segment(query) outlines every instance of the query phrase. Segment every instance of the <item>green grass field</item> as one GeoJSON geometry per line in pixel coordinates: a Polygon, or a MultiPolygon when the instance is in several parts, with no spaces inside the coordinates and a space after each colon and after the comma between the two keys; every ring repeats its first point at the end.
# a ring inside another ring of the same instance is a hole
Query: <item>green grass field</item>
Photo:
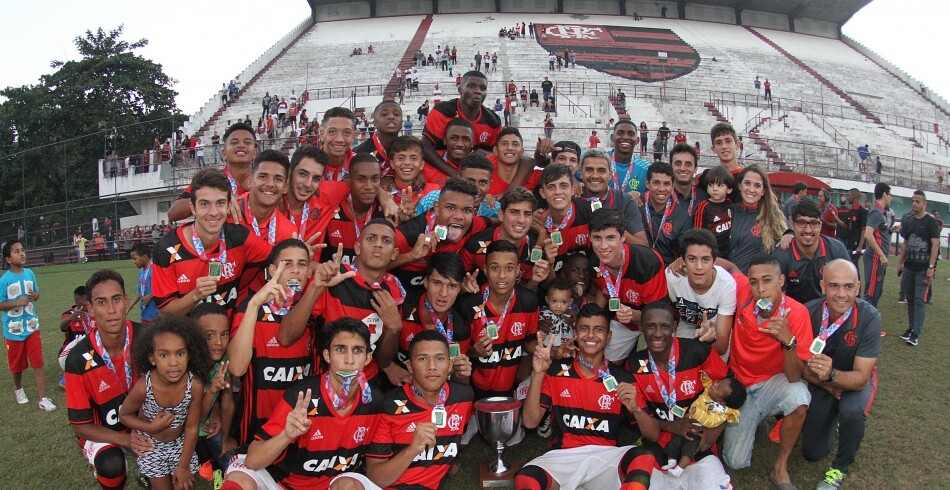
{"type": "MultiPolygon", "coordinates": [[[[948,431],[939,408],[950,392],[950,358],[945,354],[950,344],[941,325],[950,314],[950,285],[945,278],[947,271],[938,272],[934,297],[935,304],[928,307],[926,326],[919,347],[911,348],[897,337],[906,327],[906,307],[897,303],[898,278],[893,268],[886,279],[886,289],[881,304],[886,332],[879,367],[880,382],[864,441],[851,474],[845,482],[846,488],[879,488],[912,489],[947,488],[947,477],[942,473],[940,459],[948,431]]],[[[0,373],[0,413],[5,418],[0,427],[0,489],[98,489],[67,422],[64,392],[55,385],[61,373],[55,358],[64,338],[58,326],[61,313],[72,304],[72,290],[102,265],[114,267],[126,277],[126,290],[134,297],[136,271],[129,260],[102,264],[93,263],[35,268],[41,294],[37,306],[40,312],[47,377],[51,397],[60,409],[51,413],[41,412],[36,405],[37,397],[31,369],[23,377],[30,403],[22,406],[15,403],[11,377],[4,363],[0,373]]],[[[770,489],[767,477],[778,446],[767,441],[763,427],[753,454],[753,466],[748,470],[730,472],[737,488],[770,489]]],[[[448,480],[447,489],[477,489],[477,465],[491,456],[487,444],[479,438],[463,454],[462,470],[448,480]]],[[[817,464],[806,463],[797,449],[791,458],[790,470],[794,482],[801,488],[812,488],[823,475],[831,458],[817,464]]],[[[531,433],[521,445],[508,451],[510,458],[524,461],[544,452],[546,442],[531,433]]],[[[198,488],[211,488],[200,479],[198,488]]]]}

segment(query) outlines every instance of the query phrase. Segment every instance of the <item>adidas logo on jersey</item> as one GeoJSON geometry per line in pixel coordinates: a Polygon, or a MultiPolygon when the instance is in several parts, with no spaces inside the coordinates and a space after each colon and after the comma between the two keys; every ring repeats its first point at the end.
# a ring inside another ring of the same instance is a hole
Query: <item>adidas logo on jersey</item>
{"type": "Polygon", "coordinates": [[[317,440],[323,439],[323,436],[320,430],[319,429],[315,432],[314,432],[310,440],[312,441],[317,440]]]}
{"type": "Polygon", "coordinates": [[[655,393],[655,391],[652,386],[653,385],[648,385],[645,390],[646,393],[655,393]]]}
{"type": "Polygon", "coordinates": [[[721,220],[719,216],[717,214],[714,218],[713,222],[715,223],[720,221],[721,220]]]}
{"type": "Polygon", "coordinates": [[[568,389],[565,388],[560,394],[560,397],[563,398],[571,398],[571,395],[568,389]]]}
{"type": "Polygon", "coordinates": [[[342,235],[339,230],[334,230],[331,234],[330,236],[334,238],[342,238],[342,235]]]}
{"type": "Polygon", "coordinates": [[[276,338],[277,337],[273,337],[266,343],[267,347],[279,347],[279,344],[276,338]]]}
{"type": "Polygon", "coordinates": [[[190,280],[187,276],[187,275],[183,273],[182,275],[178,277],[177,282],[177,283],[181,284],[182,283],[186,283],[190,282],[190,280]]]}
{"type": "Polygon", "coordinates": [[[99,389],[98,388],[99,393],[101,393],[109,389],[110,387],[104,380],[100,382],[99,389]]]}
{"type": "Polygon", "coordinates": [[[406,432],[409,433],[414,433],[416,429],[416,424],[413,422],[407,427],[406,432]]]}

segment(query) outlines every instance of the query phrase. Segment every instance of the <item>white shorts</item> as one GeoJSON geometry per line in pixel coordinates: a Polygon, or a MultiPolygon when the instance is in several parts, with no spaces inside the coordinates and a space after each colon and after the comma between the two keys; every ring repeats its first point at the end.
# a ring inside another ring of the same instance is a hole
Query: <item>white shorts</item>
{"type": "Polygon", "coordinates": [[[231,475],[233,473],[241,473],[250,477],[256,483],[258,490],[281,490],[281,488],[275,481],[271,475],[265,469],[255,470],[246,467],[244,463],[247,454],[238,454],[231,461],[225,476],[231,475]]]}
{"type": "MultiPolygon", "coordinates": [[[[621,484],[618,468],[621,461],[626,452],[635,446],[614,447],[596,446],[585,446],[571,449],[552,450],[525,464],[539,466],[555,479],[562,490],[572,490],[580,488],[588,490],[618,490],[621,484]]],[[[718,458],[712,456],[708,456],[688,467],[680,477],[674,477],[658,469],[654,469],[651,475],[650,488],[662,490],[678,490],[731,488],[730,480],[718,458]]]]}
{"type": "Polygon", "coordinates": [[[610,321],[611,338],[605,350],[605,356],[609,361],[617,363],[623,363],[637,345],[641,332],[632,330],[623,324],[615,320],[610,321]]]}
{"type": "Polygon", "coordinates": [[[121,447],[112,443],[100,442],[86,440],[82,449],[84,457],[86,458],[90,466],[94,466],[95,465],[94,461],[96,457],[101,451],[114,447],[121,447]]]}
{"type": "Polygon", "coordinates": [[[373,483],[369,478],[362,474],[353,472],[349,472],[338,475],[331,480],[330,485],[332,486],[334,482],[341,478],[349,478],[353,479],[357,481],[363,486],[364,490],[382,490],[382,488],[373,483]]]}

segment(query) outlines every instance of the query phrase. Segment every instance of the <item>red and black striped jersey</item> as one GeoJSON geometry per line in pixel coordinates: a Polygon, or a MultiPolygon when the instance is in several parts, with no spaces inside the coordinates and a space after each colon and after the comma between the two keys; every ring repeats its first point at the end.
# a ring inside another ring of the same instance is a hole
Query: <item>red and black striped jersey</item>
{"type": "MultiPolygon", "coordinates": [[[[131,383],[127,383],[125,376],[125,363],[132,360],[123,358],[112,358],[116,370],[108,368],[99,352],[94,348],[92,339],[88,336],[78,342],[71,350],[65,362],[66,396],[68,422],[74,425],[93,424],[117,431],[128,431],[119,420],[118,411],[132,386],[137,382],[139,373],[133,367],[131,383]]],[[[141,325],[127,320],[127,327],[131,333],[130,346],[140,331],[141,325]]]]}
{"type": "MultiPolygon", "coordinates": [[[[69,322],[67,331],[65,333],[64,347],[77,338],[87,335],[88,331],[94,326],[94,320],[87,312],[83,312],[79,318],[79,319],[69,322]]],[[[78,305],[73,305],[61,315],[61,321],[65,320],[71,316],[78,310],[78,305]]]]}
{"type": "MultiPolygon", "coordinates": [[[[268,305],[264,305],[256,312],[252,312],[256,317],[251,359],[243,380],[242,391],[244,402],[244,409],[239,425],[239,444],[249,443],[283,397],[285,392],[291,385],[304,378],[318,373],[318,363],[309,329],[292,346],[282,347],[277,339],[283,316],[275,314],[268,305]]],[[[232,338],[236,335],[242,321],[247,313],[249,299],[245,299],[234,312],[231,331],[232,338]]]]}
{"type": "MultiPolygon", "coordinates": [[[[369,328],[371,349],[375,350],[376,345],[383,333],[384,326],[381,318],[371,304],[373,289],[381,289],[387,291],[391,294],[397,306],[403,304],[406,294],[398,279],[389,273],[384,274],[383,279],[376,285],[369,284],[358,273],[354,277],[347,279],[325,291],[315,303],[311,316],[324,319],[326,323],[342,317],[351,317],[361,321],[369,328]]],[[[363,372],[367,379],[373,379],[378,373],[378,366],[374,358],[364,367],[363,372]]],[[[340,265],[342,274],[354,269],[349,265],[340,265]]]]}
{"type": "Polygon", "coordinates": [[[369,220],[377,218],[386,218],[378,206],[374,205],[368,214],[368,219],[354,220],[353,211],[345,199],[343,204],[339,205],[334,211],[324,234],[325,242],[328,246],[322,250],[321,262],[332,260],[338,249],[339,244],[343,243],[343,255],[341,263],[350,264],[355,260],[355,245],[359,240],[359,234],[369,220]]]}
{"type": "MultiPolygon", "coordinates": [[[[625,256],[618,292],[621,303],[636,309],[652,302],[666,299],[668,294],[666,276],[664,272],[664,265],[660,256],[655,250],[641,246],[624,244],[625,256]]],[[[595,269],[593,280],[594,285],[601,291],[606,299],[611,297],[604,277],[595,269]]],[[[637,330],[639,325],[627,325],[633,330],[637,330]]],[[[605,266],[600,265],[598,270],[603,271],[605,266]]]]}
{"type": "Polygon", "coordinates": [[[462,118],[472,123],[474,130],[474,148],[483,150],[490,153],[492,152],[502,128],[501,119],[495,112],[485,106],[481,107],[479,114],[474,120],[470,120],[465,117],[460,107],[460,100],[457,98],[440,102],[433,107],[427,118],[423,134],[432,144],[434,149],[441,152],[445,150],[444,139],[449,122],[457,118],[462,118]]]}
{"type": "MultiPolygon", "coordinates": [[[[172,233],[166,234],[154,248],[152,290],[157,305],[160,309],[173,300],[184,296],[194,290],[197,278],[208,276],[209,270],[209,261],[200,258],[194,248],[191,237],[183,234],[184,226],[180,226],[172,233]]],[[[272,249],[268,243],[252,233],[246,227],[226,222],[224,229],[227,262],[222,264],[222,275],[213,294],[207,297],[204,301],[213,301],[230,310],[236,306],[242,277],[250,277],[262,268],[272,249]]],[[[214,250],[209,250],[208,255],[212,258],[218,258],[220,253],[219,246],[216,245],[214,250]]]]}
{"type": "Polygon", "coordinates": [[[392,174],[389,153],[389,148],[384,148],[379,138],[377,133],[372,133],[372,136],[354,148],[354,153],[367,153],[372,154],[376,158],[380,165],[380,176],[384,177],[392,174]]]}
{"type": "MultiPolygon", "coordinates": [[[[509,310],[499,326],[499,337],[493,341],[491,354],[487,358],[472,356],[473,371],[471,383],[480,399],[486,396],[511,396],[514,388],[517,371],[523,355],[527,355],[525,348],[526,343],[536,338],[538,329],[539,308],[537,294],[521,286],[516,286],[509,310]]],[[[483,306],[483,293],[473,294],[459,300],[459,309],[471,323],[473,343],[486,335],[486,327],[488,319],[497,322],[500,314],[490,303],[484,305],[484,318],[482,314],[483,306]]]]}
{"type": "Polygon", "coordinates": [[[332,218],[332,211],[338,206],[345,201],[346,197],[350,195],[350,186],[345,182],[322,180],[319,185],[317,192],[308,199],[298,215],[288,212],[287,216],[297,231],[298,237],[306,241],[318,232],[324,232],[329,222],[332,218]],[[307,213],[307,219],[303,219],[304,209],[307,213]]]}
{"type": "MultiPolygon", "coordinates": [[[[399,350],[395,361],[404,368],[407,362],[409,353],[409,345],[416,334],[429,328],[425,322],[431,323],[430,318],[422,319],[429,314],[424,305],[425,291],[411,290],[401,308],[403,319],[403,326],[399,341],[399,350]]],[[[467,353],[472,343],[471,334],[470,317],[461,313],[458,308],[458,300],[454,306],[449,310],[452,316],[451,328],[452,332],[452,342],[458,342],[461,353],[467,353]]]]}
{"type": "MultiPolygon", "coordinates": [[[[617,446],[620,428],[632,418],[615,393],[607,391],[600,376],[587,377],[579,371],[580,364],[573,357],[553,361],[542,382],[540,401],[542,407],[549,408],[552,414],[554,435],[550,444],[550,449],[566,449],[591,445],[602,446],[617,446]]],[[[632,375],[612,366],[610,373],[619,382],[633,382],[632,375]]]]}
{"type": "MultiPolygon", "coordinates": [[[[426,233],[426,228],[433,211],[429,211],[401,224],[396,228],[396,246],[400,254],[409,253],[413,248],[420,235],[426,233]]],[[[434,252],[430,256],[440,252],[458,253],[473,235],[486,229],[492,223],[489,218],[475,216],[467,233],[454,242],[440,241],[434,252]]],[[[427,261],[427,257],[403,265],[393,271],[403,284],[410,288],[421,288],[423,276],[427,261]]]]}
{"type": "MultiPolygon", "coordinates": [[[[497,197],[499,197],[512,186],[509,183],[502,180],[498,172],[499,163],[495,154],[489,154],[485,157],[490,160],[494,169],[491,180],[490,186],[487,193],[497,197]]],[[[538,186],[540,182],[540,176],[542,171],[539,167],[535,167],[524,184],[521,186],[533,192],[538,186]]]]}
{"type": "Polygon", "coordinates": [[[308,406],[308,415],[311,425],[307,431],[289,445],[266,470],[282,488],[328,488],[331,481],[337,475],[350,471],[357,471],[362,463],[362,456],[372,441],[380,419],[379,415],[383,396],[378,390],[372,388],[372,399],[370,403],[363,404],[359,394],[346,413],[339,414],[332,408],[330,394],[326,392],[322,376],[314,376],[303,379],[289,387],[257,435],[256,440],[268,440],[281,434],[284,430],[287,416],[294,408],[299,393],[311,389],[312,397],[308,406]]]}
{"type": "MultiPolygon", "coordinates": [[[[725,378],[729,373],[728,367],[711,345],[694,339],[684,339],[673,337],[671,351],[676,354],[675,373],[676,404],[688,412],[692,402],[704,391],[700,371],[706,372],[713,381],[725,378]]],[[[637,391],[637,402],[639,407],[645,410],[650,415],[666,421],[672,421],[676,418],[671,414],[663,399],[654,372],[650,369],[648,351],[644,350],[637,352],[632,352],[625,363],[625,369],[633,374],[637,391]]],[[[659,378],[669,392],[671,380],[665,364],[658,372],[659,378]]],[[[674,434],[662,432],[657,442],[664,448],[674,434]]]]}
{"type": "Polygon", "coordinates": [[[324,176],[324,181],[337,181],[346,182],[349,174],[351,160],[357,154],[351,149],[349,149],[342,163],[339,167],[334,167],[326,164],[324,176]]]}
{"type": "MultiPolygon", "coordinates": [[[[486,280],[484,273],[486,266],[487,248],[494,241],[499,240],[501,230],[500,225],[493,225],[477,233],[471,234],[461,250],[460,254],[466,271],[478,271],[479,284],[484,284],[486,280]]],[[[533,271],[533,265],[530,259],[531,250],[537,243],[537,235],[533,232],[529,232],[519,246],[518,259],[522,283],[530,281],[533,271]]]]}
{"type": "MultiPolygon", "coordinates": [[[[404,473],[386,488],[401,489],[439,489],[451,466],[458,458],[462,436],[465,432],[467,423],[472,415],[474,394],[470,386],[449,382],[445,406],[446,414],[446,427],[437,429],[435,445],[415,457],[404,473]]],[[[402,451],[411,444],[417,424],[432,422],[432,407],[423,399],[414,394],[409,383],[392,392],[383,402],[381,418],[372,443],[365,453],[367,458],[389,459],[402,451]]]]}
{"type": "MultiPolygon", "coordinates": [[[[583,199],[576,198],[572,198],[571,210],[572,216],[568,221],[565,228],[560,230],[562,242],[558,247],[557,256],[555,260],[554,268],[555,272],[559,271],[563,266],[566,260],[572,252],[582,250],[590,250],[590,245],[589,230],[588,225],[592,212],[591,203],[583,199]]],[[[561,222],[555,219],[553,222],[554,227],[560,226],[561,222]]],[[[546,220],[549,214],[545,212],[544,219],[546,220]]]]}

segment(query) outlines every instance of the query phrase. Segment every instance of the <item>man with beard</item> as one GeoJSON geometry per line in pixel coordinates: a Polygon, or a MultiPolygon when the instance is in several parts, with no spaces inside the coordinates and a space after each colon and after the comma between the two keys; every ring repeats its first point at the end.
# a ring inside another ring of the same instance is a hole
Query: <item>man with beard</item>
{"type": "Polygon", "coordinates": [[[628,195],[610,187],[613,176],[612,166],[608,155],[600,150],[593,149],[586,152],[581,160],[581,177],[583,184],[582,198],[592,203],[592,207],[603,207],[620,210],[623,216],[625,225],[624,241],[629,244],[646,246],[647,242],[639,210],[635,201],[628,195]]]}
{"type": "Polygon", "coordinates": [[[677,206],[683,209],[689,217],[693,217],[698,203],[696,186],[694,186],[694,178],[697,168],[698,155],[695,148],[687,144],[673,146],[669,156],[669,162],[673,169],[673,184],[677,206]]]}
{"type": "Polygon", "coordinates": [[[786,295],[803,304],[807,303],[822,296],[820,285],[824,268],[831,261],[837,259],[848,259],[848,253],[840,241],[820,234],[822,223],[820,210],[815,202],[809,199],[801,199],[791,211],[790,221],[794,234],[794,239],[786,250],[778,248],[772,253],[779,261],[782,271],[786,278],[786,295]]]}

